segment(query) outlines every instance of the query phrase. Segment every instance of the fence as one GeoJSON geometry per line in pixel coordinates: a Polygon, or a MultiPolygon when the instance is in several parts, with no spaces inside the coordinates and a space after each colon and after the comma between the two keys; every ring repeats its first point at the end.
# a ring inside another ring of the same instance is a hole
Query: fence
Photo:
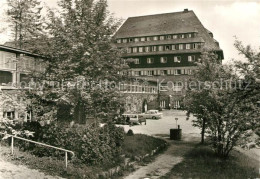
{"type": "Polygon", "coordinates": [[[68,153],[71,153],[73,157],[75,155],[73,151],[68,150],[57,147],[42,143],[34,141],[20,137],[8,134],[2,133],[0,133],[0,134],[7,135],[7,137],[11,137],[11,151],[12,155],[14,152],[14,138],[18,139],[32,143],[40,145],[47,147],[56,149],[57,150],[64,151],[65,153],[65,166],[67,169],[68,163],[68,153]]]}

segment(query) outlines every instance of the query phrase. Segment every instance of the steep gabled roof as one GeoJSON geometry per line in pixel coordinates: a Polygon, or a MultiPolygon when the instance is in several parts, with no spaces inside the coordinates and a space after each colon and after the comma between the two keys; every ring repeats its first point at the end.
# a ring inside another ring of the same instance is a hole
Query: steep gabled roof
{"type": "MultiPolygon", "coordinates": [[[[204,27],[193,11],[185,9],[184,11],[171,13],[159,14],[143,16],[133,17],[129,17],[119,29],[114,36],[117,40],[119,38],[140,37],[158,35],[174,34],[183,33],[197,32],[199,37],[201,37],[205,42],[205,47],[216,50],[220,50],[219,46],[215,43],[214,38],[211,37],[208,30],[204,27]]],[[[176,41],[175,39],[171,41],[176,41]]]]}

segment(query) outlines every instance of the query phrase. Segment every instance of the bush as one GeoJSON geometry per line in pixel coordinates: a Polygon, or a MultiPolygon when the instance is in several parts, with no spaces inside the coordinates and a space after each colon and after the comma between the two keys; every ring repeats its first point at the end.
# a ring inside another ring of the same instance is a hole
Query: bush
{"type": "Polygon", "coordinates": [[[134,134],[132,130],[130,128],[127,133],[128,136],[133,136],[134,134]]]}
{"type": "MultiPolygon", "coordinates": [[[[107,163],[116,163],[121,152],[121,148],[123,144],[124,138],[124,132],[123,128],[119,128],[112,124],[107,124],[102,127],[98,127],[93,125],[89,126],[82,126],[76,125],[70,128],[69,125],[61,124],[47,125],[42,127],[37,124],[33,123],[26,123],[23,128],[27,130],[35,131],[35,136],[30,138],[30,139],[41,142],[51,145],[74,151],[76,156],[76,161],[87,164],[96,165],[107,163]]],[[[19,146],[25,150],[30,151],[37,156],[41,157],[46,156],[64,157],[64,152],[32,144],[28,144],[27,142],[19,141],[19,146]]]]}

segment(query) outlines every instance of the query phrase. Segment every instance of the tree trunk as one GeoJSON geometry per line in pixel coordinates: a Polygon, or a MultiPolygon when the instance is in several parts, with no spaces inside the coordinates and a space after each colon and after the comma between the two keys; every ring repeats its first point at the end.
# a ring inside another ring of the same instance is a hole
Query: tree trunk
{"type": "Polygon", "coordinates": [[[203,118],[203,121],[201,135],[201,144],[204,144],[204,140],[205,136],[204,138],[205,134],[206,120],[207,119],[203,118]]]}

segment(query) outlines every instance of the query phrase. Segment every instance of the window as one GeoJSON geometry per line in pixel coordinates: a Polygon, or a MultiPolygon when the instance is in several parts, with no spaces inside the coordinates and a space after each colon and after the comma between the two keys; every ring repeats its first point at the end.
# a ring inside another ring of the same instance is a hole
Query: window
{"type": "Polygon", "coordinates": [[[127,39],[123,39],[123,43],[127,43],[127,39]]]}
{"type": "Polygon", "coordinates": [[[141,37],[141,41],[145,41],[145,37],[141,37]]]}
{"type": "Polygon", "coordinates": [[[177,35],[173,35],[173,39],[177,39],[179,37],[177,35]]]}
{"type": "Polygon", "coordinates": [[[143,52],[143,47],[139,47],[138,51],[139,49],[139,52],[143,52]]]}
{"type": "Polygon", "coordinates": [[[167,35],[166,37],[167,39],[171,39],[171,35],[167,35]]]}
{"type": "Polygon", "coordinates": [[[159,51],[163,51],[163,46],[159,46],[159,51]]]}
{"type": "Polygon", "coordinates": [[[176,45],[172,45],[172,50],[176,50],[176,45]]]}
{"type": "Polygon", "coordinates": [[[134,71],[134,75],[136,76],[140,76],[140,71],[134,71]]]}
{"type": "Polygon", "coordinates": [[[153,76],[153,70],[148,70],[147,73],[148,71],[147,75],[149,76],[153,76]]]}
{"type": "Polygon", "coordinates": [[[157,50],[156,46],[153,46],[152,49],[152,51],[157,51],[157,50]]]}
{"type": "Polygon", "coordinates": [[[167,63],[167,57],[161,57],[160,60],[161,63],[167,63]]]}
{"type": "Polygon", "coordinates": [[[181,62],[181,57],[179,56],[175,56],[174,58],[174,62],[179,63],[181,62]]]}
{"type": "Polygon", "coordinates": [[[134,60],[135,65],[136,64],[140,64],[140,60],[141,59],[137,58],[135,59],[134,60]]]}
{"type": "Polygon", "coordinates": [[[155,36],[154,35],[153,40],[157,41],[155,40],[158,40],[158,38],[159,37],[155,36]]]}
{"type": "Polygon", "coordinates": [[[187,37],[190,38],[192,37],[192,34],[187,34],[187,37]]]}
{"type": "Polygon", "coordinates": [[[147,58],[147,63],[150,64],[154,63],[154,59],[152,58],[147,58]]]}
{"type": "Polygon", "coordinates": [[[117,43],[121,43],[121,39],[117,39],[117,43]]]}
{"type": "Polygon", "coordinates": [[[151,37],[146,37],[147,42],[148,41],[151,41],[151,37]]]}
{"type": "Polygon", "coordinates": [[[185,38],[185,35],[183,34],[181,34],[181,38],[185,38]]]}
{"type": "Polygon", "coordinates": [[[133,47],[133,53],[137,53],[137,47],[133,47]]]}
{"type": "Polygon", "coordinates": [[[134,38],[135,43],[136,42],[139,42],[139,38],[134,38]]]}
{"type": "Polygon", "coordinates": [[[179,50],[182,50],[183,48],[183,44],[179,44],[179,50]]]}
{"type": "Polygon", "coordinates": [[[131,48],[127,48],[127,53],[131,53],[131,48]]]}
{"type": "Polygon", "coordinates": [[[160,75],[166,75],[165,70],[160,70],[160,75]]]}
{"type": "Polygon", "coordinates": [[[146,47],[145,48],[145,52],[149,52],[150,51],[150,47],[148,46],[146,47]]]}
{"type": "Polygon", "coordinates": [[[191,44],[186,44],[186,49],[191,49],[191,44]]]}
{"type": "Polygon", "coordinates": [[[197,47],[196,43],[193,44],[193,49],[196,49],[197,47]]]}
{"type": "Polygon", "coordinates": [[[165,50],[170,50],[170,45],[166,45],[165,48],[165,50]]]}
{"type": "Polygon", "coordinates": [[[133,38],[129,38],[129,42],[133,42],[135,40],[133,38]]]}
{"type": "Polygon", "coordinates": [[[188,62],[194,62],[195,60],[195,56],[193,54],[192,56],[188,56],[188,62]]]}
{"type": "Polygon", "coordinates": [[[178,69],[174,71],[174,75],[180,75],[181,74],[181,70],[179,69],[178,69]]]}
{"type": "Polygon", "coordinates": [[[164,36],[160,36],[160,40],[164,40],[166,38],[164,36]]]}

